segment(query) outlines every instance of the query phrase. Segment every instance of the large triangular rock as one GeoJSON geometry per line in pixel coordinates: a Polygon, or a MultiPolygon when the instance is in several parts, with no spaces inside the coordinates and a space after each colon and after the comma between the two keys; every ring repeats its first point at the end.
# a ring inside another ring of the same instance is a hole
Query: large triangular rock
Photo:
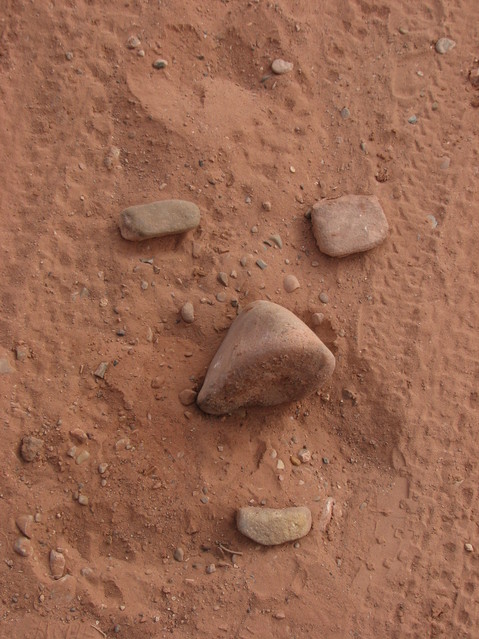
{"type": "Polygon", "coordinates": [[[388,223],[378,199],[376,196],[357,195],[346,195],[333,200],[324,200],[314,205],[311,218],[314,235],[321,252],[333,257],[342,257],[359,252],[367,251],[381,244],[387,236],[388,230],[388,223]]]}
{"type": "Polygon", "coordinates": [[[335,366],[335,357],[315,334],[297,317],[287,309],[268,301],[257,301],[247,306],[232,324],[225,338],[209,366],[205,380],[197,399],[198,406],[206,413],[218,415],[230,413],[242,407],[255,406],[269,406],[300,399],[318,389],[331,375],[335,366]]]}

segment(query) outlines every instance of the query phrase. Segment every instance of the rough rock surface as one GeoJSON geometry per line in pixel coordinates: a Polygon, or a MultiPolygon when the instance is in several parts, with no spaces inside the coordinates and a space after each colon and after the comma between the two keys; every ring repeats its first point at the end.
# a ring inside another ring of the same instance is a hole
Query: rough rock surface
{"type": "Polygon", "coordinates": [[[263,545],[276,545],[301,538],[309,533],[312,523],[312,517],[309,508],[302,506],[280,509],[253,507],[240,508],[237,512],[236,521],[238,529],[241,533],[254,541],[263,545]]]}
{"type": "Polygon", "coordinates": [[[198,406],[205,412],[218,415],[232,412],[242,407],[253,406],[272,406],[287,401],[297,400],[318,389],[331,375],[335,366],[335,357],[315,334],[297,317],[287,309],[268,301],[256,301],[246,307],[234,321],[210,365],[203,385],[197,399],[198,406]]]}
{"type": "Polygon", "coordinates": [[[387,236],[388,230],[388,223],[377,197],[361,195],[346,195],[334,200],[327,200],[319,202],[313,207],[312,216],[313,232],[319,248],[325,254],[334,257],[342,257],[352,254],[369,250],[381,244],[387,236]]]}
{"type": "Polygon", "coordinates": [[[196,204],[182,200],[165,200],[147,204],[131,206],[120,213],[120,232],[124,239],[135,241],[139,241],[152,238],[182,233],[197,227],[200,221],[200,210],[196,204]]]}

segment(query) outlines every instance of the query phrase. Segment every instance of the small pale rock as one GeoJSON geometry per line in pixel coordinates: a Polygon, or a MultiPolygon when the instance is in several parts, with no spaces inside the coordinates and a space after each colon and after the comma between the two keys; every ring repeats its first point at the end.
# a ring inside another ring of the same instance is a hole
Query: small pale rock
{"type": "Polygon", "coordinates": [[[108,366],[108,362],[101,362],[98,366],[94,373],[94,376],[101,379],[104,379],[108,366]]]}
{"type": "Polygon", "coordinates": [[[156,69],[162,69],[167,67],[168,66],[168,62],[166,60],[162,59],[158,59],[154,62],[153,63],[153,67],[156,69]]]}
{"type": "Polygon", "coordinates": [[[227,273],[225,272],[219,272],[217,276],[217,278],[218,282],[222,284],[223,286],[227,287],[229,282],[227,273]]]}
{"type": "Polygon", "coordinates": [[[267,201],[264,201],[262,204],[262,208],[266,211],[271,211],[272,207],[272,206],[271,202],[267,201]]]}
{"type": "Polygon", "coordinates": [[[309,508],[301,506],[281,509],[254,507],[245,507],[238,510],[236,519],[238,530],[243,534],[254,541],[263,545],[276,545],[302,538],[309,533],[312,523],[312,517],[309,508]]]}
{"type": "Polygon", "coordinates": [[[220,291],[216,296],[217,301],[222,302],[222,303],[226,301],[227,297],[225,292],[224,291],[220,291]]]}
{"type": "Polygon", "coordinates": [[[283,284],[284,288],[287,293],[291,293],[300,287],[299,281],[297,279],[294,275],[290,274],[289,274],[284,277],[283,284]]]}
{"type": "Polygon", "coordinates": [[[324,292],[319,293],[319,297],[320,301],[324,304],[328,304],[329,300],[329,296],[324,292]]]}
{"type": "Polygon", "coordinates": [[[283,461],[280,459],[277,460],[277,464],[276,466],[277,470],[283,470],[285,469],[285,465],[283,461]]]}
{"type": "Polygon", "coordinates": [[[301,464],[301,460],[295,455],[291,455],[290,458],[292,465],[296,466],[300,466],[301,464]]]}
{"type": "Polygon", "coordinates": [[[89,504],[89,500],[88,496],[82,494],[78,497],[78,501],[80,505],[86,506],[89,504]]]}
{"type": "Polygon", "coordinates": [[[206,573],[209,574],[214,574],[212,573],[216,572],[216,567],[214,563],[209,565],[206,568],[206,573]]]}
{"type": "Polygon", "coordinates": [[[20,514],[16,519],[16,524],[18,528],[23,534],[26,537],[30,539],[32,536],[34,519],[32,515],[28,514],[20,514]]]}
{"type": "Polygon", "coordinates": [[[14,372],[13,368],[10,364],[7,358],[0,358],[0,374],[9,374],[14,372]]]}
{"type": "Polygon", "coordinates": [[[298,400],[317,390],[331,375],[335,366],[335,357],[314,333],[301,320],[288,310],[272,302],[261,300],[248,305],[235,319],[209,367],[204,383],[198,396],[197,403],[204,412],[217,415],[229,413],[243,407],[276,405],[287,401],[298,400]]]}
{"type": "Polygon", "coordinates": [[[342,118],[344,119],[348,119],[350,116],[350,112],[348,108],[347,107],[343,107],[345,108],[342,108],[340,113],[342,118]]]}
{"type": "Polygon", "coordinates": [[[63,576],[65,567],[65,558],[63,554],[52,549],[50,552],[49,560],[50,568],[52,575],[55,579],[59,579],[63,576]]]}
{"type": "Polygon", "coordinates": [[[16,360],[19,361],[23,361],[27,358],[28,352],[26,348],[21,346],[17,346],[15,349],[16,360]]]}
{"type": "Polygon", "coordinates": [[[193,323],[195,318],[194,313],[194,308],[192,303],[190,302],[186,302],[182,307],[180,313],[181,317],[185,323],[189,323],[187,324],[193,323]]]}
{"type": "Polygon", "coordinates": [[[322,313],[314,313],[312,316],[312,325],[316,327],[322,324],[324,320],[324,314],[322,313]]]}
{"type": "Polygon", "coordinates": [[[298,458],[300,459],[301,463],[306,463],[310,462],[312,457],[311,453],[308,449],[304,448],[298,452],[298,458]]]}
{"type": "Polygon", "coordinates": [[[118,166],[120,161],[120,150],[118,147],[112,146],[105,157],[104,162],[105,167],[109,170],[111,170],[118,166]]]}
{"type": "Polygon", "coordinates": [[[185,406],[188,406],[196,402],[197,394],[194,390],[190,389],[183,389],[179,394],[179,399],[181,403],[185,406]]]}
{"type": "Polygon", "coordinates": [[[261,259],[257,259],[256,261],[256,265],[262,270],[264,270],[267,266],[267,264],[261,259]]]}
{"type": "Polygon", "coordinates": [[[14,544],[14,551],[18,554],[24,557],[31,555],[32,551],[31,541],[27,537],[19,536],[16,540],[14,544]]]}
{"type": "Polygon", "coordinates": [[[272,235],[268,238],[279,248],[282,249],[283,245],[283,243],[281,238],[279,235],[275,234],[276,235],[272,235]]]}
{"type": "Polygon", "coordinates": [[[88,460],[90,456],[90,453],[86,450],[82,450],[76,458],[76,464],[79,465],[88,460]]]}
{"type": "Polygon", "coordinates": [[[98,469],[99,474],[104,474],[106,471],[108,467],[108,463],[107,463],[104,462],[99,464],[98,469]]]}
{"type": "Polygon", "coordinates": [[[70,431],[70,435],[72,438],[80,443],[82,443],[86,442],[88,438],[86,432],[79,428],[76,428],[70,431]]]}
{"type": "Polygon", "coordinates": [[[147,204],[133,206],[126,209],[120,214],[120,230],[123,238],[133,241],[140,241],[151,238],[183,233],[197,227],[200,221],[200,210],[194,203],[181,200],[164,200],[147,204]]]}
{"type": "Polygon", "coordinates": [[[293,71],[293,63],[289,62],[282,59],[275,59],[271,66],[272,70],[275,74],[280,75],[293,71]]]}
{"type": "Polygon", "coordinates": [[[470,543],[465,543],[464,546],[465,550],[468,552],[472,553],[474,550],[474,548],[472,544],[470,543]]]}
{"type": "Polygon", "coordinates": [[[183,562],[184,560],[184,552],[183,548],[179,547],[175,549],[174,554],[174,559],[179,562],[183,562]]]}
{"type": "Polygon", "coordinates": [[[388,223],[380,204],[376,196],[352,195],[346,195],[333,200],[324,200],[314,205],[312,213],[312,223],[314,236],[320,250],[327,255],[334,257],[341,257],[369,250],[381,244],[386,238],[388,231],[388,223]]]}
{"type": "Polygon", "coordinates": [[[28,462],[32,462],[41,451],[43,447],[43,442],[42,440],[32,436],[27,436],[22,439],[21,450],[20,450],[22,458],[28,462]]]}
{"type": "Polygon", "coordinates": [[[452,49],[456,46],[456,42],[455,41],[445,37],[444,37],[442,38],[441,38],[436,42],[435,47],[436,52],[440,54],[444,54],[448,51],[452,49]]]}
{"type": "Polygon", "coordinates": [[[139,47],[141,43],[138,37],[137,37],[133,35],[128,38],[127,43],[127,48],[132,49],[138,48],[139,47]]]}

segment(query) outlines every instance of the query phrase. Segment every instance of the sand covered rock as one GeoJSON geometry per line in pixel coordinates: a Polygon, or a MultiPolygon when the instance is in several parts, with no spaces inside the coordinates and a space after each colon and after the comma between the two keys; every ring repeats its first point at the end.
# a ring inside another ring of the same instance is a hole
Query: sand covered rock
{"type": "Polygon", "coordinates": [[[200,210],[196,204],[182,200],[164,200],[147,204],[132,206],[121,212],[119,225],[122,237],[127,240],[136,241],[182,233],[197,227],[200,221],[200,210]]]}
{"type": "Polygon", "coordinates": [[[379,245],[386,239],[389,227],[387,220],[376,196],[353,195],[346,195],[336,199],[318,202],[313,208],[312,215],[313,232],[319,248],[325,254],[334,257],[342,257],[352,254],[369,250],[379,245]]]}
{"type": "Polygon", "coordinates": [[[197,399],[198,406],[206,413],[219,415],[233,412],[241,407],[254,406],[270,406],[299,399],[318,389],[331,375],[335,366],[335,357],[315,334],[297,317],[287,309],[268,301],[256,301],[246,307],[234,321],[210,365],[203,385],[197,399]]]}
{"type": "Polygon", "coordinates": [[[256,507],[248,507],[240,508],[237,512],[236,521],[238,530],[244,535],[256,542],[267,546],[280,544],[302,538],[309,533],[312,523],[312,517],[309,508],[302,506],[279,509],[256,507]]]}

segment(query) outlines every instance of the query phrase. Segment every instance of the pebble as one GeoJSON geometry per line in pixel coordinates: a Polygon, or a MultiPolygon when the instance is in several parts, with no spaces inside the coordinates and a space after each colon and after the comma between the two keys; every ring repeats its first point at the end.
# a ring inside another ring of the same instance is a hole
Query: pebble
{"type": "Polygon", "coordinates": [[[14,551],[18,554],[24,557],[31,555],[32,551],[31,541],[27,537],[19,536],[16,540],[14,544],[14,551]]]}
{"type": "Polygon", "coordinates": [[[189,324],[193,323],[195,318],[194,313],[194,308],[192,303],[190,302],[186,302],[182,307],[180,312],[181,318],[182,318],[184,322],[189,324]]]}
{"type": "Polygon", "coordinates": [[[74,439],[80,443],[82,443],[86,442],[88,438],[86,432],[79,428],[74,429],[70,431],[70,436],[74,439]]]}
{"type": "Polygon", "coordinates": [[[68,61],[71,61],[73,58],[73,53],[69,51],[65,53],[65,56],[68,61]]]}
{"type": "Polygon", "coordinates": [[[300,466],[301,464],[301,460],[295,455],[291,455],[290,458],[290,462],[295,466],[300,466]]]}
{"type": "Polygon", "coordinates": [[[141,43],[141,42],[138,37],[137,37],[133,35],[128,38],[127,43],[127,48],[130,49],[134,49],[139,47],[141,43]]]}
{"type": "Polygon", "coordinates": [[[149,285],[148,286],[148,282],[144,280],[142,280],[141,283],[141,289],[143,290],[147,290],[149,285]]]}
{"type": "Polygon", "coordinates": [[[283,245],[283,244],[282,240],[280,236],[276,234],[277,235],[272,235],[268,238],[279,248],[282,249],[283,245]]]}
{"type": "Polygon", "coordinates": [[[277,462],[276,466],[277,470],[283,470],[285,469],[285,465],[283,461],[280,459],[278,459],[277,462]]]}
{"type": "Polygon", "coordinates": [[[227,273],[225,272],[219,272],[217,276],[217,278],[218,282],[222,284],[223,286],[227,287],[229,282],[227,273]]]}
{"type": "Polygon", "coordinates": [[[465,550],[468,552],[472,553],[474,550],[474,548],[472,544],[470,543],[465,543],[464,546],[465,550]]]}
{"type": "Polygon", "coordinates": [[[211,574],[215,572],[216,572],[216,567],[214,563],[210,564],[206,567],[206,572],[207,574],[211,574]]]}
{"type": "Polygon", "coordinates": [[[94,376],[101,379],[104,379],[108,366],[108,362],[101,362],[98,366],[94,373],[94,376]]]}
{"type": "Polygon", "coordinates": [[[456,42],[455,41],[445,37],[444,37],[442,38],[441,38],[436,42],[435,47],[436,52],[440,54],[444,54],[448,51],[452,49],[456,46],[456,42]]]}
{"type": "Polygon", "coordinates": [[[194,390],[190,389],[185,389],[180,392],[178,396],[180,401],[182,405],[187,406],[191,405],[196,402],[197,394],[194,390]]]}
{"type": "Polygon", "coordinates": [[[209,366],[204,382],[197,399],[198,406],[206,413],[220,415],[248,406],[272,406],[288,401],[296,401],[317,390],[331,375],[335,366],[335,358],[313,331],[289,310],[266,300],[260,300],[250,304],[237,316],[209,366]]]}
{"type": "Polygon", "coordinates": [[[299,281],[297,279],[294,275],[290,274],[289,274],[284,277],[283,284],[284,288],[287,293],[291,293],[300,287],[299,281]]]}
{"type": "Polygon", "coordinates": [[[256,225],[251,228],[251,233],[254,234],[258,233],[258,227],[256,225]]]}
{"type": "Polygon", "coordinates": [[[52,574],[55,579],[59,579],[63,576],[65,567],[65,558],[63,554],[52,549],[50,553],[49,559],[50,569],[52,574]]]}
{"type": "Polygon", "coordinates": [[[409,31],[406,27],[400,26],[398,29],[399,33],[402,35],[406,35],[410,32],[409,31]]]}
{"type": "Polygon", "coordinates": [[[32,436],[25,436],[22,440],[20,452],[22,457],[25,461],[30,462],[34,460],[41,451],[43,447],[43,442],[42,440],[32,436]]]}
{"type": "Polygon", "coordinates": [[[140,241],[156,237],[160,237],[183,233],[197,227],[200,221],[200,211],[196,204],[182,200],[163,200],[147,204],[143,204],[129,207],[121,212],[119,224],[122,237],[127,240],[134,241],[140,241]]]}
{"type": "Polygon", "coordinates": [[[179,562],[183,562],[184,560],[184,552],[183,548],[179,547],[177,547],[174,552],[174,559],[179,562]]]}
{"type": "Polygon", "coordinates": [[[308,449],[304,448],[298,452],[298,458],[300,459],[301,463],[306,463],[310,462],[312,457],[311,453],[308,449]]]}
{"type": "Polygon", "coordinates": [[[82,463],[86,461],[90,458],[90,454],[89,451],[85,450],[81,451],[75,460],[77,465],[81,465],[82,463]]]}
{"type": "Polygon", "coordinates": [[[246,267],[248,264],[248,260],[249,262],[248,256],[242,256],[240,259],[240,264],[242,267],[246,267]]]}
{"type": "Polygon", "coordinates": [[[275,59],[272,63],[271,67],[273,72],[278,75],[285,74],[293,70],[293,63],[286,61],[282,59],[275,59]]]}
{"type": "Polygon", "coordinates": [[[322,313],[314,313],[312,316],[312,325],[316,327],[322,324],[324,320],[324,314],[322,313]]]}
{"type": "Polygon", "coordinates": [[[16,360],[19,361],[24,361],[28,354],[26,347],[18,346],[15,348],[15,352],[16,360]]]}
{"type": "Polygon", "coordinates": [[[217,301],[222,303],[226,301],[227,297],[225,292],[221,291],[216,296],[217,301]]]}
{"type": "Polygon", "coordinates": [[[322,532],[326,531],[331,521],[333,513],[333,508],[336,501],[331,497],[327,497],[324,507],[318,523],[318,529],[322,532]]]}
{"type": "Polygon", "coordinates": [[[309,533],[312,523],[311,511],[305,506],[278,509],[257,507],[248,507],[240,508],[237,512],[236,521],[238,529],[241,533],[257,543],[268,546],[281,544],[290,541],[294,541],[303,537],[309,533]]]}
{"type": "Polygon", "coordinates": [[[267,266],[267,265],[262,259],[258,259],[257,261],[256,259],[256,265],[262,270],[264,270],[267,266]]]}
{"type": "Polygon", "coordinates": [[[417,116],[415,115],[413,115],[408,118],[408,123],[412,124],[416,124],[418,120],[417,116]]]}
{"type": "Polygon", "coordinates": [[[333,200],[323,200],[314,205],[312,213],[312,226],[314,235],[320,251],[332,257],[343,257],[356,253],[366,251],[378,246],[386,239],[389,228],[387,220],[376,196],[352,195],[346,195],[333,200]]]}
{"type": "Polygon", "coordinates": [[[347,107],[343,107],[340,112],[341,117],[344,119],[348,119],[350,116],[350,112],[348,108],[347,107]]]}
{"type": "Polygon", "coordinates": [[[15,523],[22,534],[26,537],[30,539],[32,536],[34,519],[32,515],[28,514],[21,514],[17,516],[15,523]]]}
{"type": "Polygon", "coordinates": [[[89,503],[89,499],[85,494],[84,496],[83,494],[78,497],[78,501],[80,505],[87,506],[89,503]]]}
{"type": "Polygon", "coordinates": [[[270,201],[265,201],[262,203],[262,207],[265,211],[269,211],[268,212],[272,210],[272,205],[270,201]]]}
{"type": "Polygon", "coordinates": [[[154,61],[152,66],[156,69],[163,69],[167,67],[168,66],[168,62],[166,60],[162,59],[158,59],[154,61]]]}
{"type": "Polygon", "coordinates": [[[322,292],[319,294],[319,298],[322,303],[326,305],[329,301],[329,297],[326,292],[322,292]]]}
{"type": "Polygon", "coordinates": [[[106,471],[108,467],[108,463],[107,463],[104,462],[99,464],[98,469],[99,474],[104,474],[106,471]]]}
{"type": "Polygon", "coordinates": [[[120,148],[113,146],[111,146],[104,160],[104,164],[107,169],[111,170],[119,165],[120,159],[120,148]]]}
{"type": "Polygon", "coordinates": [[[450,158],[448,157],[444,157],[441,162],[440,167],[442,170],[446,170],[449,168],[450,164],[450,158]]]}

